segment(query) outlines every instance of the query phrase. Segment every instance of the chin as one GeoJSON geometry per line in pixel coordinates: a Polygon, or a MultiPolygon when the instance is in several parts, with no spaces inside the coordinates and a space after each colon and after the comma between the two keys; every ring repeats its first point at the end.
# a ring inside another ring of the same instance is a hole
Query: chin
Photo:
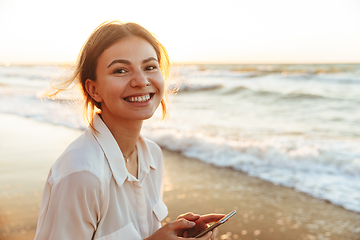
{"type": "Polygon", "coordinates": [[[137,120],[145,120],[149,119],[154,115],[155,111],[150,113],[137,114],[132,117],[132,119],[137,120]]]}

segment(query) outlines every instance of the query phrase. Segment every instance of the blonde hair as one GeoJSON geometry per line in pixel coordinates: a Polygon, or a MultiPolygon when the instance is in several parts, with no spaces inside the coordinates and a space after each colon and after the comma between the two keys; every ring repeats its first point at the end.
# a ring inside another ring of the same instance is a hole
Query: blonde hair
{"type": "MultiPolygon", "coordinates": [[[[59,93],[68,90],[73,84],[79,85],[85,101],[84,106],[84,117],[91,128],[95,130],[93,124],[94,113],[101,112],[101,104],[93,100],[86,90],[85,85],[86,80],[89,79],[96,81],[96,68],[98,59],[102,52],[118,41],[126,37],[133,36],[141,37],[150,43],[153,47],[156,53],[159,63],[160,69],[166,83],[170,75],[170,62],[168,54],[164,46],[155,38],[153,34],[143,27],[135,23],[123,23],[117,20],[113,21],[107,21],[99,25],[92,33],[82,47],[78,56],[74,71],[69,77],[58,84],[51,87],[49,91],[44,95],[53,98],[59,93]]],[[[167,95],[165,90],[163,99],[161,100],[162,114],[162,119],[165,119],[168,115],[168,111],[166,105],[167,95]]]]}

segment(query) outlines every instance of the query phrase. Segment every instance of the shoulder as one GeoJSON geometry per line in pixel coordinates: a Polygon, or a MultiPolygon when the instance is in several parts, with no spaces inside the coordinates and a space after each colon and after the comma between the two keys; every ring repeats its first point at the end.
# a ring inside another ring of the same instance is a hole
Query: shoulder
{"type": "Polygon", "coordinates": [[[164,167],[163,164],[163,156],[162,151],[158,144],[146,138],[142,138],[143,140],[143,142],[146,147],[141,150],[145,151],[143,152],[144,156],[148,157],[147,159],[147,163],[148,163],[150,167],[159,171],[163,171],[164,167]]]}
{"type": "Polygon", "coordinates": [[[157,155],[155,156],[161,155],[162,157],[162,151],[159,145],[156,143],[144,137],[144,139],[143,137],[145,143],[149,150],[152,155],[157,155]]]}
{"type": "Polygon", "coordinates": [[[163,156],[162,151],[159,145],[152,141],[146,138],[143,138],[143,140],[146,146],[150,156],[156,166],[162,166],[163,164],[163,156]]]}
{"type": "Polygon", "coordinates": [[[102,179],[104,174],[104,161],[106,161],[104,154],[101,148],[92,134],[90,130],[87,130],[69,145],[65,151],[61,155],[54,164],[51,169],[51,178],[53,179],[54,183],[69,175],[73,173],[78,173],[86,171],[92,175],[97,178],[102,179]]]}

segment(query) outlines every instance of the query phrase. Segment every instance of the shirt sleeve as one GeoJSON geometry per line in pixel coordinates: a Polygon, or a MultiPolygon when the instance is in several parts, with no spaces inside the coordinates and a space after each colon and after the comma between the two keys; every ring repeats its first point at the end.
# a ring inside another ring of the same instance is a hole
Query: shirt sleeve
{"type": "Polygon", "coordinates": [[[101,189],[101,182],[95,175],[87,171],[80,171],[68,175],[57,182],[53,183],[51,177],[48,180],[44,191],[35,240],[46,240],[50,239],[55,240],[65,239],[69,240],[76,239],[92,239],[100,219],[100,213],[103,200],[101,189]]]}

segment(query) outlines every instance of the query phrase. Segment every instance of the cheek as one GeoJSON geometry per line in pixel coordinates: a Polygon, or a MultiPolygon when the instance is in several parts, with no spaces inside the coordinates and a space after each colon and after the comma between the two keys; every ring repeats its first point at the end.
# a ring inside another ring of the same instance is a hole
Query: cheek
{"type": "Polygon", "coordinates": [[[158,88],[160,93],[163,95],[165,90],[164,91],[165,87],[165,82],[163,77],[161,76],[163,75],[160,75],[156,82],[157,88],[158,88]]]}
{"type": "Polygon", "coordinates": [[[115,84],[111,83],[112,84],[106,84],[101,90],[101,96],[103,100],[106,105],[112,104],[116,102],[121,98],[122,90],[123,89],[119,84],[115,84]]]}
{"type": "Polygon", "coordinates": [[[118,99],[120,98],[122,93],[123,93],[125,87],[121,83],[120,81],[108,81],[106,85],[104,87],[102,92],[103,94],[103,98],[106,99],[110,99],[115,100],[113,99],[118,99]]]}
{"type": "Polygon", "coordinates": [[[164,95],[165,89],[164,82],[162,82],[160,86],[160,89],[161,95],[164,95]]]}

